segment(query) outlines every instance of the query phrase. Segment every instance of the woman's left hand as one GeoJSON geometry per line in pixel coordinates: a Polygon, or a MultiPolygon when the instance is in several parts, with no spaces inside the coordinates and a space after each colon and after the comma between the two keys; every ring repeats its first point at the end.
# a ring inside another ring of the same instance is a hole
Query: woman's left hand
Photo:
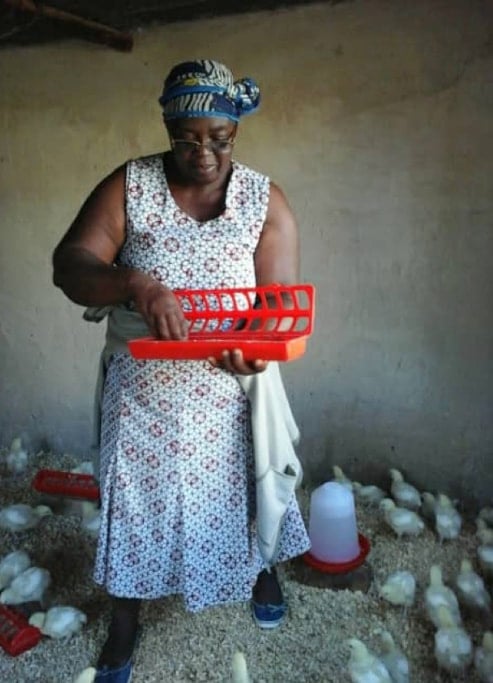
{"type": "Polygon", "coordinates": [[[242,351],[238,349],[234,349],[233,351],[224,351],[222,354],[222,359],[218,360],[212,357],[208,359],[209,363],[214,367],[218,367],[226,370],[234,374],[247,375],[257,374],[265,371],[268,364],[268,361],[258,359],[250,361],[244,359],[242,351]]]}

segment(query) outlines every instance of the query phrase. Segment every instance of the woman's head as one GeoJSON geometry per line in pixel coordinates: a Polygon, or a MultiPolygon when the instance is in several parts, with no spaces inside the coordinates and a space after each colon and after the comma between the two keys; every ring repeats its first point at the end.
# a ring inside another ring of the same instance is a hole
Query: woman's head
{"type": "Polygon", "coordinates": [[[224,65],[212,60],[200,60],[178,64],[171,70],[165,81],[162,95],[159,100],[163,111],[163,117],[170,139],[176,164],[183,177],[198,183],[211,183],[223,177],[229,170],[238,120],[244,115],[254,111],[259,107],[260,95],[258,86],[252,79],[246,78],[235,82],[231,71],[224,65]]]}
{"type": "Polygon", "coordinates": [[[255,81],[250,78],[245,78],[235,81],[232,73],[225,65],[213,60],[197,60],[181,63],[173,67],[165,80],[162,94],[159,100],[162,107],[165,122],[182,118],[215,117],[225,118],[236,123],[244,115],[256,111],[260,102],[260,91],[255,81]]]}

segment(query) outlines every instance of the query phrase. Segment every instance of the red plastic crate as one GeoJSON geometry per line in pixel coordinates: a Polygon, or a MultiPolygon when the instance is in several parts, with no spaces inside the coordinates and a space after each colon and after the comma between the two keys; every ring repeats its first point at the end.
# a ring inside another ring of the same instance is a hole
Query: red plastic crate
{"type": "Polygon", "coordinates": [[[39,492],[52,495],[59,495],[67,497],[97,501],[100,495],[99,487],[96,481],[92,475],[86,474],[47,469],[43,469],[38,471],[32,483],[32,487],[39,492]]]}
{"type": "Polygon", "coordinates": [[[193,360],[205,359],[212,356],[219,360],[224,350],[241,349],[246,360],[258,359],[284,361],[294,360],[304,354],[307,340],[313,329],[315,288],[311,285],[274,285],[262,287],[207,290],[178,290],[174,292],[180,303],[190,327],[187,340],[161,340],[149,337],[129,341],[128,345],[131,355],[137,359],[160,359],[193,360]]]}
{"type": "Polygon", "coordinates": [[[17,656],[32,648],[38,644],[42,636],[41,632],[38,628],[31,626],[25,616],[13,608],[0,603],[0,646],[9,654],[13,656],[17,656]]]}

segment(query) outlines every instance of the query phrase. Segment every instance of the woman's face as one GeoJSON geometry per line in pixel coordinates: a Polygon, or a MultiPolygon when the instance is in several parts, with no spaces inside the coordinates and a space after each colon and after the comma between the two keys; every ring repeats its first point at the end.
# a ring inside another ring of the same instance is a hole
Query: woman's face
{"type": "Polygon", "coordinates": [[[176,165],[181,175],[184,179],[197,184],[206,185],[223,179],[230,170],[234,138],[236,134],[237,125],[228,119],[219,117],[206,117],[202,118],[189,118],[174,120],[166,124],[176,165]]]}

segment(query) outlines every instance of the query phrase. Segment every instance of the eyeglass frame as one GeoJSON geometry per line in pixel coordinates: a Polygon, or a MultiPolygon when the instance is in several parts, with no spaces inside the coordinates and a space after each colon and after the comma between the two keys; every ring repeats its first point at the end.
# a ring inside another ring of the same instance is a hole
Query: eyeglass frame
{"type": "Polygon", "coordinates": [[[205,147],[210,152],[214,154],[219,154],[221,155],[230,153],[234,147],[235,141],[235,136],[224,140],[210,140],[203,143],[192,140],[174,138],[170,136],[170,141],[172,149],[175,150],[176,143],[180,143],[189,145],[189,149],[185,151],[193,153],[199,151],[201,147],[205,147]],[[227,144],[228,148],[223,150],[219,149],[214,149],[213,146],[219,144],[227,144]]]}

